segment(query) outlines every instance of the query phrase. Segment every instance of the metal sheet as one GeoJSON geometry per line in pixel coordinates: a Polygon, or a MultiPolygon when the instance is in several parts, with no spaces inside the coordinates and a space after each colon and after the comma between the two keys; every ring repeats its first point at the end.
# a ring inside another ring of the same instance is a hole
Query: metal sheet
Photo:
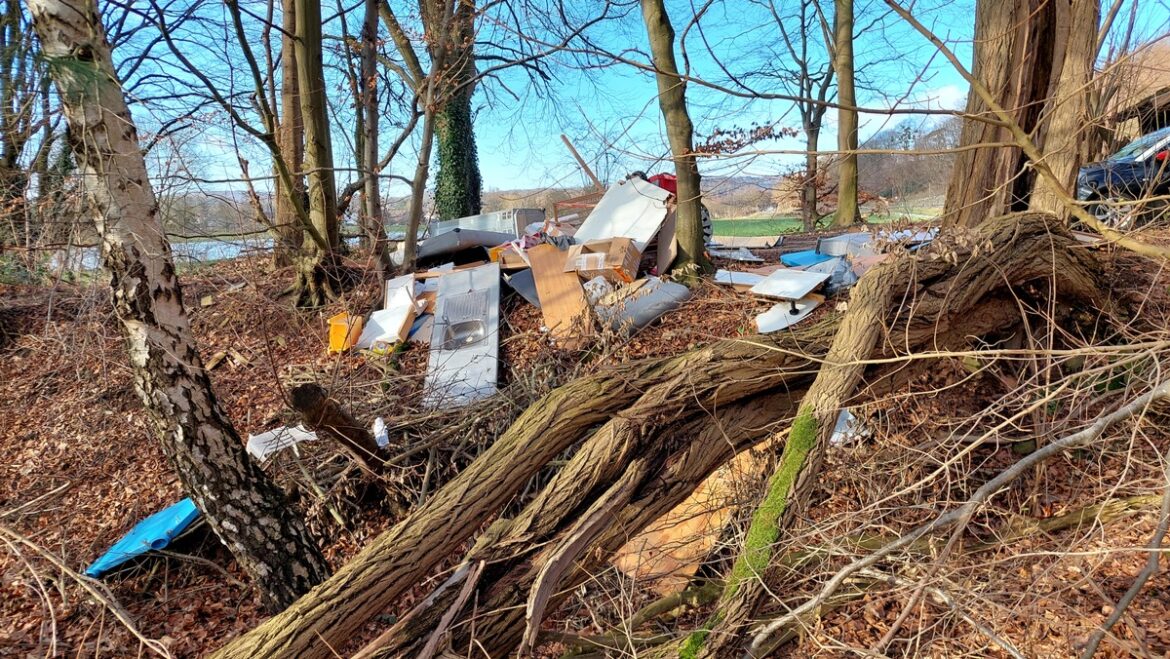
{"type": "Polygon", "coordinates": [[[509,209],[449,220],[438,221],[431,224],[430,235],[435,236],[457,229],[511,234],[513,239],[524,235],[524,230],[527,225],[538,222],[544,223],[546,213],[541,209],[509,209]]]}
{"type": "Polygon", "coordinates": [[[531,269],[525,269],[514,273],[504,275],[504,279],[507,284],[527,301],[539,309],[541,306],[534,278],[531,269]]]}
{"type": "Polygon", "coordinates": [[[621,237],[634,239],[639,251],[643,251],[660,229],[666,217],[667,209],[666,203],[671,193],[649,182],[635,178],[617,184],[609,189],[574,235],[576,243],[621,237]]]}
{"type": "Polygon", "coordinates": [[[750,289],[752,293],[763,296],[791,300],[799,300],[815,289],[831,276],[825,273],[808,272],[790,269],[776,271],[750,289]]]}
{"type": "Polygon", "coordinates": [[[439,281],[423,403],[429,409],[462,406],[492,396],[497,390],[500,273],[499,264],[495,262],[445,275],[439,281]]]}

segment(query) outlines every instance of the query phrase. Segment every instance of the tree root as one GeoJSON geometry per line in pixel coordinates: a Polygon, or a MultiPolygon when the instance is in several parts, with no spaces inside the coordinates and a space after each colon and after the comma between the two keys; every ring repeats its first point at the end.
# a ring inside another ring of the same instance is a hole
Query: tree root
{"type": "MultiPolygon", "coordinates": [[[[387,609],[502,509],[532,475],[566,449],[583,441],[574,457],[515,519],[495,522],[466,557],[487,562],[475,601],[475,623],[468,625],[469,612],[463,610],[450,628],[454,647],[467,647],[473,630],[477,651],[500,657],[519,645],[524,629],[540,622],[525,620],[526,597],[545,563],[578,554],[545,606],[549,611],[626,541],[687,497],[698,483],[732,455],[768,436],[772,423],[790,416],[839,326],[833,317],[778,335],[721,341],[677,356],[628,364],[568,383],[529,407],[490,448],[408,517],[373,542],[330,579],[283,612],[218,652],[221,657],[329,656],[329,645],[348,638],[367,620],[387,609]],[[633,469],[644,470],[626,503],[614,509],[612,523],[584,549],[563,552],[570,529],[595,499],[633,469]]],[[[1029,214],[990,222],[974,234],[968,246],[956,245],[949,254],[909,256],[876,268],[899,294],[872,356],[891,358],[916,349],[945,347],[1002,328],[1003,314],[975,312],[989,305],[998,310],[1010,308],[1010,296],[997,298],[996,291],[1024,282],[1055,277],[1057,292],[1067,300],[1093,300],[1098,294],[1099,269],[1093,258],[1047,216],[1029,214]]],[[[408,629],[402,628],[382,654],[411,654],[431,634],[455,595],[452,588],[408,629]]],[[[876,363],[865,370],[876,379],[892,370],[876,363]]]]}

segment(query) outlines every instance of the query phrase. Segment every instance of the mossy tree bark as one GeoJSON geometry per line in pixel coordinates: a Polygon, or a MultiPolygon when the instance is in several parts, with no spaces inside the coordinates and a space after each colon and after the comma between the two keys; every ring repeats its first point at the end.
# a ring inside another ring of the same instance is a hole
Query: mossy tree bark
{"type": "Polygon", "coordinates": [[[664,120],[677,178],[677,210],[676,235],[679,249],[674,266],[675,270],[684,272],[695,267],[700,274],[709,274],[714,270],[706,255],[702,219],[701,181],[693,144],[693,127],[686,104],[686,83],[679,74],[674,51],[675,33],[662,0],[641,0],[642,13],[648,36],[657,83],[659,104],[664,120]]]}
{"type": "Polygon", "coordinates": [[[473,123],[472,100],[477,72],[475,64],[474,42],[475,36],[475,3],[469,0],[420,0],[420,8],[431,59],[439,58],[443,62],[442,81],[434,114],[434,133],[437,144],[438,170],[435,183],[435,208],[440,219],[452,219],[481,213],[481,196],[482,185],[473,123]]]}
{"type": "MultiPolygon", "coordinates": [[[[396,601],[484,526],[538,470],[569,447],[584,442],[565,467],[514,520],[499,521],[480,536],[465,565],[487,561],[477,582],[476,611],[457,611],[455,622],[475,616],[475,640],[500,657],[524,641],[526,603],[544,602],[531,610],[552,610],[565,590],[640,530],[683,500],[699,481],[759,434],[723,431],[746,418],[757,431],[788,415],[837,333],[838,319],[830,318],[789,333],[722,341],[678,356],[635,363],[570,382],[531,406],[485,453],[408,517],[375,541],[330,579],[287,610],[221,650],[220,657],[328,656],[329,649],[396,601]]],[[[977,254],[958,246],[955,261],[912,257],[874,269],[906,302],[884,317],[880,338],[868,355],[891,356],[927,346],[955,345],[956,337],[994,333],[1017,308],[1005,288],[1061,273],[1057,291],[1069,300],[1087,300],[1098,294],[1096,262],[1065,232],[1050,233],[1050,217],[1029,214],[988,224],[971,243],[991,247],[977,254]]],[[[384,651],[409,650],[436,625],[462,584],[455,582],[438,594],[404,626],[385,639],[384,651]]],[[[467,640],[468,628],[453,631],[457,648],[467,640]]]]}
{"type": "Polygon", "coordinates": [[[246,454],[240,438],[219,407],[191,332],[169,246],[160,222],[158,203],[150,183],[135,127],[124,99],[95,2],[64,2],[57,0],[29,0],[28,4],[70,128],[72,147],[95,213],[95,223],[102,242],[102,261],[111,278],[114,308],[128,346],[136,387],[165,451],[187,491],[244,570],[254,579],[269,610],[280,610],[329,574],[327,564],[308,534],[303,521],[290,510],[282,492],[246,454]]]}

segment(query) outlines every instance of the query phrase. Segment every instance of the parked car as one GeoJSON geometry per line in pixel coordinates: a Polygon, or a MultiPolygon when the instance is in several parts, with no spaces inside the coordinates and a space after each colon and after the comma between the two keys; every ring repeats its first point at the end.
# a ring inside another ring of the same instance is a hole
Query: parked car
{"type": "Polygon", "coordinates": [[[1122,229],[1131,228],[1151,220],[1170,207],[1166,202],[1170,191],[1170,126],[1138,138],[1105,160],[1081,167],[1077,181],[1077,200],[1089,202],[1088,209],[1098,220],[1113,228],[1122,229]]]}

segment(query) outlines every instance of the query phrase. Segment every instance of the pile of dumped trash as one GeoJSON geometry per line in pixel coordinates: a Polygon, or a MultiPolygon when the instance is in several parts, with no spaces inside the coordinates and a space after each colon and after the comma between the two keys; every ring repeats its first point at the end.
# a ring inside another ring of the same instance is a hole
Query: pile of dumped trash
{"type": "MultiPolygon", "coordinates": [[[[675,195],[668,189],[634,176],[603,192],[556,205],[550,218],[540,209],[512,209],[435,223],[418,248],[419,271],[386,281],[384,306],[365,319],[341,314],[331,319],[331,350],[363,349],[381,352],[407,341],[430,345],[423,404],[430,408],[456,408],[494,395],[498,379],[498,335],[501,287],[505,285],[541,310],[543,326],[552,342],[568,348],[584,345],[600,331],[633,334],[691,297],[688,287],[662,278],[676,258],[675,195]]],[[[749,271],[718,270],[714,281],[778,303],[755,320],[761,333],[780,331],[806,318],[826,297],[852,285],[863,271],[885,257],[888,242],[917,246],[934,238],[934,232],[878,232],[850,233],[820,240],[814,249],[782,254],[780,263],[768,265],[739,240],[714,237],[708,247],[712,258],[765,265],[749,271]]],[[[762,242],[768,248],[783,243],[779,236],[762,242]]],[[[401,251],[391,259],[401,263],[401,251]]]]}
{"type": "MultiPolygon", "coordinates": [[[[540,209],[508,210],[435,223],[418,248],[419,271],[387,280],[382,308],[365,317],[341,313],[330,319],[329,349],[337,353],[352,349],[387,352],[406,342],[430,345],[422,405],[431,409],[454,409],[489,397],[497,392],[501,288],[505,285],[540,310],[550,341],[565,347],[581,347],[604,331],[630,334],[644,328],[691,297],[690,288],[658,276],[669,271],[677,253],[674,193],[645,179],[633,177],[598,193],[557,203],[550,218],[540,209]]],[[[829,297],[853,285],[864,271],[889,255],[892,243],[913,250],[934,239],[937,229],[849,233],[816,239],[815,248],[784,252],[783,236],[745,239],[713,236],[707,247],[712,259],[757,266],[746,270],[717,270],[715,282],[777,303],[755,319],[760,333],[778,332],[806,318],[829,297]],[[779,256],[779,263],[770,263],[752,251],[756,247],[779,256]]],[[[99,577],[141,554],[165,548],[200,517],[191,500],[185,499],[144,520],[86,569],[89,576],[99,577]]],[[[619,553],[618,565],[635,554],[639,570],[669,566],[666,572],[684,571],[717,535],[725,506],[696,515],[688,502],[679,509],[707,526],[687,531],[689,541],[666,553],[653,529],[619,553]]],[[[300,426],[279,428],[248,437],[247,452],[261,464],[277,452],[317,438],[316,433],[300,426]]],[[[727,489],[725,473],[714,474],[704,496],[727,489]]],[[[387,443],[383,419],[376,419],[372,433],[380,447],[387,443]]],[[[681,531],[670,521],[672,547],[681,531]]]]}

